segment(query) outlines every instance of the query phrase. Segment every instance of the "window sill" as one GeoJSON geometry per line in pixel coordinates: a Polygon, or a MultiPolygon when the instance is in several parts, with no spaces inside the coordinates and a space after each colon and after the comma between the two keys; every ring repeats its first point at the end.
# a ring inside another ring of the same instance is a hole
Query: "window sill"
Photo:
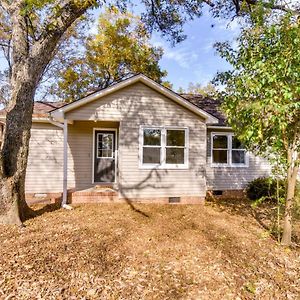
{"type": "Polygon", "coordinates": [[[247,164],[230,164],[232,165],[228,164],[211,164],[211,167],[214,168],[247,168],[250,166],[247,164]]]}
{"type": "Polygon", "coordinates": [[[139,169],[149,170],[150,169],[154,169],[169,170],[167,169],[174,170],[185,170],[189,169],[189,166],[185,164],[186,165],[160,165],[151,164],[147,165],[141,165],[140,164],[139,169]]]}

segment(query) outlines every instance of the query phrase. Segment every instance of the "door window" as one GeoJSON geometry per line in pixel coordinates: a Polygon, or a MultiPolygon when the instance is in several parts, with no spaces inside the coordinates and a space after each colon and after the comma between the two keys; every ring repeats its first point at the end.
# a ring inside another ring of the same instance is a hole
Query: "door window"
{"type": "Polygon", "coordinates": [[[113,134],[111,133],[98,133],[97,136],[97,158],[113,158],[113,149],[114,145],[113,144],[113,134]]]}

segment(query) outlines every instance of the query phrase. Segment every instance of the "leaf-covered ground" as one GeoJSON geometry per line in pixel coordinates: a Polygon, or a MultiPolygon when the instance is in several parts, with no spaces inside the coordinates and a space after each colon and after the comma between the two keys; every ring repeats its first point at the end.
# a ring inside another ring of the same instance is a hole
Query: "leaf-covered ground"
{"type": "Polygon", "coordinates": [[[295,246],[289,249],[279,246],[259,224],[253,216],[240,206],[229,206],[211,203],[205,206],[189,205],[135,205],[136,210],[125,204],[80,205],[71,211],[61,209],[45,213],[26,222],[26,228],[22,229],[0,226],[0,299],[299,299],[300,291],[300,250],[295,246]]]}

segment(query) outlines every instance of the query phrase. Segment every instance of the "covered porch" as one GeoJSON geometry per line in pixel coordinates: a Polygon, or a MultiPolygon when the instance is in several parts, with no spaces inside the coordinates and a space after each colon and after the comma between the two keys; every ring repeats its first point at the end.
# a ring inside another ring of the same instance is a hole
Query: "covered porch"
{"type": "Polygon", "coordinates": [[[64,136],[63,155],[63,191],[62,204],[80,202],[99,202],[116,201],[118,198],[118,166],[119,136],[120,122],[116,121],[111,121],[65,120],[63,127],[64,136]]]}

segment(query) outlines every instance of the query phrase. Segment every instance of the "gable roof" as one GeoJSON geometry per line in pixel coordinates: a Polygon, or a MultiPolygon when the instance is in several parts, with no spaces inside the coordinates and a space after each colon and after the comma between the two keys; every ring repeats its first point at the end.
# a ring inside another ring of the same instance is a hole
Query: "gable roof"
{"type": "Polygon", "coordinates": [[[218,124],[218,119],[195,104],[169,89],[159,84],[146,76],[142,74],[138,74],[131,77],[120,82],[114,84],[108,87],[92,93],[83,98],[55,109],[50,112],[51,116],[61,122],[64,118],[65,113],[71,111],[91,102],[124,88],[133,84],[140,82],[151,88],[156,91],[177,103],[193,112],[206,120],[206,123],[214,124],[218,124]]]}

